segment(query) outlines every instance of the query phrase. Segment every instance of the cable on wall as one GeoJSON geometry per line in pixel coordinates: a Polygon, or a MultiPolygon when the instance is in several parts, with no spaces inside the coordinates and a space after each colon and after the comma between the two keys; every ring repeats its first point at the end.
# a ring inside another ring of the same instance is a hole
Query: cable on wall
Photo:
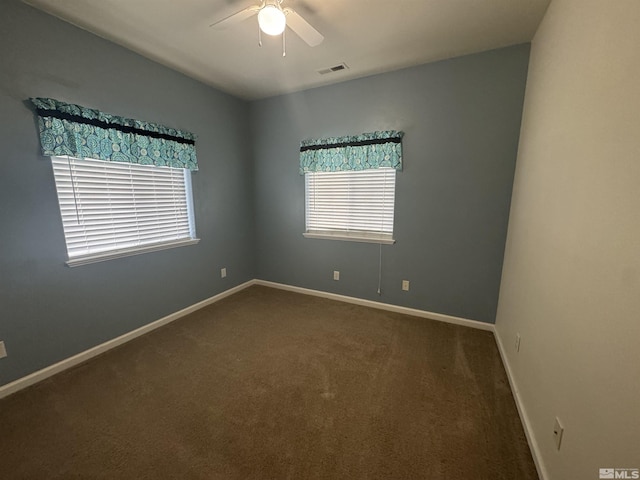
{"type": "Polygon", "coordinates": [[[381,295],[381,276],[382,256],[382,243],[380,243],[379,246],[379,270],[378,287],[377,291],[378,295],[381,295]]]}

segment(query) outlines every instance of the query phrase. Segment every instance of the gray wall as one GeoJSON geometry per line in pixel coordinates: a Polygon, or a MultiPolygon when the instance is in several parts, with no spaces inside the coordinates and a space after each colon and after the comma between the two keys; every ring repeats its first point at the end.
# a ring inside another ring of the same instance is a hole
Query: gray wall
{"type": "Polygon", "coordinates": [[[0,384],[4,384],[188,306],[254,277],[254,235],[251,152],[247,143],[248,105],[242,102],[14,0],[3,0],[0,10],[0,338],[5,341],[9,356],[0,361],[0,384]],[[23,101],[32,96],[52,97],[126,116],[161,123],[194,132],[199,138],[196,145],[201,170],[193,175],[196,227],[201,244],[73,268],[65,267],[66,251],[50,161],[40,155],[35,117],[23,101]],[[218,269],[226,265],[229,277],[221,281],[218,269]]]}
{"type": "Polygon", "coordinates": [[[640,3],[636,0],[553,0],[533,39],[513,197],[496,326],[496,333],[526,429],[543,480],[596,479],[599,468],[640,467],[640,213],[640,91],[639,87],[640,3]],[[565,428],[559,452],[554,441],[553,426],[557,416],[565,428]],[[516,334],[522,339],[519,351],[515,347],[516,334]]]}
{"type": "Polygon", "coordinates": [[[258,278],[488,322],[495,319],[530,47],[522,45],[440,62],[252,103],[251,116],[254,139],[255,191],[258,245],[258,278]],[[404,170],[397,175],[395,219],[395,245],[383,246],[382,295],[377,295],[379,245],[304,238],[304,179],[298,175],[298,150],[300,139],[342,135],[389,129],[404,130],[404,170]],[[401,292],[401,279],[411,280],[411,291],[401,292]],[[341,271],[340,282],[332,281],[332,270],[341,271]]]}
{"type": "Polygon", "coordinates": [[[490,322],[494,322],[529,51],[526,45],[474,55],[247,104],[16,1],[5,0],[0,8],[0,338],[5,341],[10,356],[0,361],[0,386],[174,312],[254,277],[490,322]],[[25,101],[31,96],[48,96],[129,117],[166,124],[196,133],[200,171],[192,175],[199,245],[146,254],[74,268],[65,267],[66,253],[50,161],[40,155],[35,117],[25,101]],[[383,247],[383,295],[377,297],[378,245],[304,239],[304,181],[298,174],[298,142],[303,138],[351,134],[383,129],[405,130],[405,167],[397,179],[395,245],[383,247]],[[411,280],[411,292],[400,292],[401,279],[411,280]],[[331,281],[333,269],[341,270],[341,281],[331,281]],[[219,279],[219,268],[228,268],[228,278],[219,279]]]}

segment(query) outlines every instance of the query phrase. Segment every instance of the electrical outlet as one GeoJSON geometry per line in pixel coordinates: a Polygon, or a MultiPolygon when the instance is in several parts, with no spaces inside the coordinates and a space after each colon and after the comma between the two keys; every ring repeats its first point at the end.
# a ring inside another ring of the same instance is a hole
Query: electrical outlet
{"type": "Polygon", "coordinates": [[[336,281],[340,280],[340,272],[338,271],[333,271],[333,279],[336,281]]]}
{"type": "Polygon", "coordinates": [[[0,358],[8,357],[7,356],[7,354],[5,346],[4,341],[0,341],[0,358]]]}
{"type": "Polygon", "coordinates": [[[227,276],[227,272],[226,268],[221,268],[220,272],[221,274],[221,278],[225,278],[227,276]]]}
{"type": "Polygon", "coordinates": [[[409,288],[410,282],[407,280],[403,280],[402,283],[402,290],[405,291],[409,291],[410,287],[409,288]]]}
{"type": "Polygon", "coordinates": [[[521,337],[519,333],[517,333],[516,336],[515,342],[515,346],[516,352],[519,352],[520,348],[521,341],[521,337]]]}
{"type": "Polygon", "coordinates": [[[556,416],[553,432],[554,440],[557,450],[560,450],[561,443],[564,430],[564,428],[560,422],[560,421],[556,416]]]}

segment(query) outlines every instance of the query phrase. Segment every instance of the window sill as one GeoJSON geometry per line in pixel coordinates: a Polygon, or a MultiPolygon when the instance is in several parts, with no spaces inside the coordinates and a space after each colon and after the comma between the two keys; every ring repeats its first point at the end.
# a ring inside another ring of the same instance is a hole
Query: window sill
{"type": "Polygon", "coordinates": [[[191,239],[147,245],[139,247],[134,247],[118,250],[80,256],[70,259],[66,262],[67,266],[74,267],[120,258],[158,251],[168,249],[197,244],[201,239],[191,239]]]}
{"type": "Polygon", "coordinates": [[[384,244],[394,244],[396,240],[386,235],[360,233],[344,232],[306,232],[302,234],[305,238],[322,239],[346,241],[367,243],[384,244]]]}

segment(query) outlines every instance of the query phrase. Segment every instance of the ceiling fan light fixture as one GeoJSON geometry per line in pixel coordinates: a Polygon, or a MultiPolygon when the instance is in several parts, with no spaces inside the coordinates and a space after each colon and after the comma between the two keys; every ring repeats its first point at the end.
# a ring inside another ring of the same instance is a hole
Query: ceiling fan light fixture
{"type": "Polygon", "coordinates": [[[283,32],[286,26],[286,18],[284,12],[276,6],[272,5],[266,5],[258,12],[258,21],[260,28],[265,34],[274,36],[279,35],[283,32]]]}

